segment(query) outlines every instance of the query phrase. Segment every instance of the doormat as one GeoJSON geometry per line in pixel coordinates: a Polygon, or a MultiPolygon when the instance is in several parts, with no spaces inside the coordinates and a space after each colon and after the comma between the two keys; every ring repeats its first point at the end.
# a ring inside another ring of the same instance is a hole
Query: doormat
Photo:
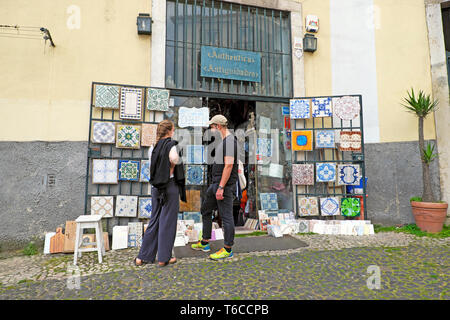
{"type": "MultiPolygon", "coordinates": [[[[265,251],[273,251],[293,249],[309,246],[308,244],[286,234],[285,236],[278,238],[267,236],[244,237],[236,238],[234,239],[233,253],[239,254],[240,253],[245,253],[265,251]]],[[[174,253],[177,258],[187,258],[206,257],[222,248],[224,244],[224,240],[210,241],[211,251],[207,253],[191,249],[191,241],[188,245],[180,247],[174,247],[174,253]]]]}

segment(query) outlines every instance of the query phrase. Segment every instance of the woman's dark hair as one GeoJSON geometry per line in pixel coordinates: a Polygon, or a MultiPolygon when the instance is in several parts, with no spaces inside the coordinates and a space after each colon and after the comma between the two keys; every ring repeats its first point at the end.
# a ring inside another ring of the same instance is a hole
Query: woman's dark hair
{"type": "Polygon", "coordinates": [[[167,135],[174,127],[174,125],[172,121],[168,120],[163,120],[158,124],[157,129],[156,135],[157,135],[156,139],[156,143],[158,143],[160,139],[167,135]]]}

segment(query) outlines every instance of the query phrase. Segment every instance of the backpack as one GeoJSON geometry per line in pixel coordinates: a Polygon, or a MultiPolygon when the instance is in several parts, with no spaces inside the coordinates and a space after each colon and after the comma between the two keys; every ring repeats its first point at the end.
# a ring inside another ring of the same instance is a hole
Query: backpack
{"type": "Polygon", "coordinates": [[[241,190],[244,190],[246,187],[247,182],[246,179],[244,172],[244,168],[243,164],[241,160],[238,160],[238,174],[239,182],[241,190]]]}

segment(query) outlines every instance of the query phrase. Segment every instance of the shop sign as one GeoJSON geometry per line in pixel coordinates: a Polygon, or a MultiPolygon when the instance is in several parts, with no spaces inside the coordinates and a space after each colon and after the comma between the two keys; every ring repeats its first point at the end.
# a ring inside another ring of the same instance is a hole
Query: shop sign
{"type": "Polygon", "coordinates": [[[201,77],[207,77],[246,81],[257,82],[261,82],[261,54],[259,53],[249,51],[221,48],[206,46],[202,46],[201,51],[201,77]]]}

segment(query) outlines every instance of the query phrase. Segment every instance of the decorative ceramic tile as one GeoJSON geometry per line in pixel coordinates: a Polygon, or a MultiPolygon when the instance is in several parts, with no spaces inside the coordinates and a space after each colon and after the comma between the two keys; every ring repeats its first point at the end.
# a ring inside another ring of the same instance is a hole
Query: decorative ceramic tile
{"type": "Polygon", "coordinates": [[[316,133],[315,147],[318,148],[335,148],[335,132],[332,130],[317,130],[316,133]]]}
{"type": "Polygon", "coordinates": [[[311,117],[310,99],[291,99],[290,102],[290,115],[291,119],[306,119],[311,117]]]}
{"type": "Polygon", "coordinates": [[[112,122],[100,122],[94,121],[93,124],[91,141],[94,143],[114,143],[115,141],[115,124],[112,122]]]}
{"type": "Polygon", "coordinates": [[[260,193],[261,209],[262,210],[278,210],[278,205],[277,194],[275,193],[260,193]]]}
{"type": "Polygon", "coordinates": [[[152,209],[152,198],[150,197],[139,197],[138,213],[138,217],[141,218],[145,218],[147,219],[151,217],[152,209]]]}
{"type": "Polygon", "coordinates": [[[146,146],[148,147],[156,144],[157,132],[157,124],[150,124],[144,123],[142,124],[141,133],[141,144],[142,146],[146,146]]]}
{"type": "Polygon", "coordinates": [[[324,216],[339,215],[340,213],[339,201],[338,197],[327,197],[325,198],[320,198],[320,201],[321,215],[324,216]]]}
{"type": "Polygon", "coordinates": [[[159,111],[169,111],[169,90],[153,88],[147,88],[147,108],[148,110],[159,111]]]}
{"type": "Polygon", "coordinates": [[[129,222],[128,225],[128,247],[140,247],[142,244],[143,224],[142,222],[129,222]]]}
{"type": "Polygon", "coordinates": [[[192,107],[194,108],[179,107],[178,125],[180,128],[189,127],[209,127],[209,108],[203,107],[205,108],[198,108],[192,107]]]}
{"type": "Polygon", "coordinates": [[[312,164],[292,164],[292,181],[294,185],[314,185],[314,165],[312,164]]]}
{"type": "Polygon", "coordinates": [[[113,109],[119,109],[119,99],[120,87],[111,85],[102,85],[96,84],[95,87],[94,107],[113,109]]]}
{"type": "Polygon", "coordinates": [[[103,219],[104,218],[108,218],[113,217],[113,208],[114,210],[113,201],[113,196],[94,196],[92,197],[91,198],[91,215],[101,215],[103,219]]]}
{"type": "Polygon", "coordinates": [[[257,155],[265,156],[267,157],[271,157],[272,155],[272,145],[273,141],[272,139],[264,138],[257,138],[257,155]]]}
{"type": "Polygon", "coordinates": [[[93,159],[92,174],[92,184],[118,184],[118,160],[113,160],[93,159]]]}
{"type": "Polygon", "coordinates": [[[150,180],[150,160],[141,160],[140,170],[139,181],[142,182],[149,182],[150,180]]]}
{"type": "Polygon", "coordinates": [[[189,164],[203,164],[205,161],[205,157],[204,146],[202,145],[187,145],[187,159],[186,163],[189,164]]]}
{"type": "Polygon", "coordinates": [[[292,150],[297,151],[312,151],[313,149],[313,142],[312,131],[310,130],[293,130],[291,134],[292,138],[292,150]]]}
{"type": "Polygon", "coordinates": [[[318,216],[319,214],[319,202],[317,197],[301,197],[303,198],[299,198],[298,204],[299,210],[299,216],[318,216]]]}
{"type": "Polygon", "coordinates": [[[112,243],[112,249],[114,250],[127,248],[128,244],[128,226],[114,226],[113,228],[112,243]]]}
{"type": "Polygon", "coordinates": [[[263,116],[259,116],[259,130],[261,133],[265,133],[269,134],[271,130],[271,118],[265,117],[263,116]]]}
{"type": "Polygon", "coordinates": [[[316,181],[319,182],[332,182],[336,180],[336,165],[333,163],[316,163],[316,181]]]}
{"type": "Polygon", "coordinates": [[[200,165],[188,165],[190,164],[186,165],[186,185],[201,185],[205,184],[206,178],[206,166],[200,165]]]}
{"type": "Polygon", "coordinates": [[[353,120],[357,118],[360,113],[360,106],[359,97],[344,96],[340,98],[333,98],[333,106],[334,114],[338,117],[343,120],[353,120]]]}
{"type": "Polygon", "coordinates": [[[309,222],[306,220],[299,220],[299,224],[298,229],[299,227],[299,233],[308,233],[309,231],[309,222]]]}
{"type": "Polygon", "coordinates": [[[341,131],[340,133],[339,150],[342,151],[354,151],[358,152],[362,150],[361,132],[359,131],[341,131]]]}
{"type": "Polygon", "coordinates": [[[132,181],[139,181],[139,173],[140,163],[139,161],[127,160],[119,160],[119,180],[132,181]]]}
{"type": "Polygon", "coordinates": [[[116,198],[116,205],[115,216],[120,217],[136,217],[137,215],[137,207],[138,197],[136,196],[128,196],[118,195],[116,198]]]}
{"type": "Polygon", "coordinates": [[[337,179],[338,185],[359,185],[360,180],[361,178],[361,174],[360,165],[356,164],[339,164],[337,167],[337,179]]]}
{"type": "Polygon", "coordinates": [[[142,116],[143,94],[143,89],[139,88],[134,88],[122,87],[120,93],[120,118],[123,119],[141,120],[142,116]]]}
{"type": "Polygon", "coordinates": [[[119,148],[124,148],[139,149],[140,147],[140,130],[141,130],[140,126],[128,125],[118,125],[117,127],[116,138],[116,147],[119,148]]]}
{"type": "Polygon", "coordinates": [[[194,220],[194,223],[201,223],[202,221],[202,217],[200,212],[184,212],[183,215],[184,220],[194,220]]]}
{"type": "Polygon", "coordinates": [[[341,201],[341,211],[343,216],[350,217],[356,217],[360,215],[361,213],[361,206],[360,199],[358,198],[342,198],[341,201]]]}
{"type": "Polygon", "coordinates": [[[326,98],[313,98],[311,101],[312,107],[312,117],[331,117],[332,115],[332,99],[328,97],[326,98]]]}

